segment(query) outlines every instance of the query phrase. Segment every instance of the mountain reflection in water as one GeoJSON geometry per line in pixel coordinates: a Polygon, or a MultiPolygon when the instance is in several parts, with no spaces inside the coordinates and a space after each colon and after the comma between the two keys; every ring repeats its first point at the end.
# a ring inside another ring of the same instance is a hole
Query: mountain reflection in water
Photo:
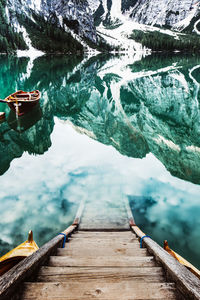
{"type": "MultiPolygon", "coordinates": [[[[177,54],[173,56],[149,56],[141,60],[135,57],[101,55],[88,59],[80,57],[50,57],[46,56],[35,59],[33,63],[26,58],[0,58],[0,82],[3,87],[1,98],[18,89],[29,90],[38,89],[42,92],[41,105],[43,116],[21,131],[15,130],[17,125],[12,126],[9,116],[6,122],[0,124],[0,172],[2,179],[12,175],[12,166],[9,175],[5,174],[14,158],[22,157],[25,152],[32,154],[43,154],[52,148],[51,136],[55,126],[55,118],[62,121],[64,126],[69,125],[79,132],[105,145],[110,145],[123,155],[129,157],[129,162],[133,158],[148,158],[155,156],[174,177],[196,184],[200,184],[200,124],[199,107],[200,57],[177,54]]],[[[121,167],[119,174],[123,177],[122,190],[137,207],[138,222],[145,227],[143,230],[155,237],[161,243],[167,236],[171,246],[179,250],[186,249],[183,254],[196,264],[200,266],[198,254],[188,246],[189,239],[185,239],[185,244],[177,241],[179,234],[183,237],[193,230],[192,238],[199,236],[193,227],[200,225],[198,220],[191,222],[189,213],[200,212],[196,199],[199,189],[199,185],[191,185],[187,195],[181,192],[171,183],[173,176],[167,182],[161,184],[162,178],[150,183],[146,178],[142,183],[138,181],[138,185],[144,185],[140,190],[136,187],[137,178],[131,182],[128,172],[121,167]],[[165,206],[164,218],[168,218],[174,209],[174,219],[167,220],[165,225],[161,225],[158,209],[161,205],[165,206]],[[174,193],[180,198],[173,207],[166,199],[174,193]],[[153,200],[150,205],[142,200],[144,196],[153,200]],[[176,220],[176,229],[170,227],[170,222],[176,220]],[[149,212],[154,210],[154,222],[149,212]],[[190,206],[185,205],[190,198],[190,206]],[[144,216],[139,213],[144,208],[144,216]],[[152,186],[157,191],[153,193],[152,186]],[[186,216],[183,220],[181,215],[186,216]],[[176,208],[179,207],[180,213],[176,208]]],[[[76,205],[63,196],[61,187],[57,188],[58,195],[50,202],[55,210],[54,215],[55,219],[62,207],[66,215],[75,210],[76,205]],[[55,201],[59,201],[59,209],[55,207],[55,201]]],[[[40,230],[39,237],[41,243],[47,240],[51,235],[48,230],[50,225],[43,224],[40,230]]],[[[4,250],[8,247],[5,241],[5,226],[4,233],[0,239],[4,250]]],[[[16,194],[11,198],[7,190],[6,197],[8,202],[16,201],[16,194]]],[[[20,230],[25,221],[18,218],[16,222],[20,230]]],[[[0,109],[5,111],[8,117],[9,109],[0,103],[0,109]]],[[[52,171],[57,167],[56,161],[62,159],[55,156],[52,171]]],[[[46,206],[41,201],[37,203],[39,211],[46,206]]],[[[75,184],[78,176],[74,176],[68,184],[75,184]]],[[[84,181],[89,176],[86,165],[84,173],[84,181]]],[[[21,240],[15,236],[10,244],[14,244],[21,240]]],[[[43,182],[43,193],[49,194],[43,182]]],[[[150,172],[153,179],[155,173],[153,166],[150,172]]],[[[67,163],[63,151],[62,164],[67,163]]],[[[9,227],[8,236],[13,232],[13,227],[9,227]]],[[[70,148],[65,136],[66,144],[65,149],[70,148]]],[[[129,168],[130,176],[137,176],[132,172],[129,168]]],[[[100,172],[101,167],[94,172],[100,172]]],[[[64,219],[59,223],[64,225],[64,219]]]]}

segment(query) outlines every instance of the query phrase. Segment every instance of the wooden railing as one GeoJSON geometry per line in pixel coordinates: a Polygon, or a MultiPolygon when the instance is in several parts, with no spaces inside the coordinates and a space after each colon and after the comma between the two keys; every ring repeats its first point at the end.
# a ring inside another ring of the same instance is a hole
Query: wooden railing
{"type": "Polygon", "coordinates": [[[184,266],[180,263],[165,250],[149,237],[144,237],[147,235],[140,230],[140,229],[135,223],[134,217],[127,198],[125,198],[125,204],[129,220],[130,227],[139,239],[140,241],[142,238],[142,243],[147,249],[149,253],[153,255],[158,263],[161,264],[165,271],[167,277],[175,282],[179,291],[183,295],[183,299],[190,300],[188,299],[196,300],[200,300],[200,280],[184,266]]]}
{"type": "Polygon", "coordinates": [[[64,236],[69,237],[79,226],[82,213],[84,206],[83,200],[80,205],[74,221],[72,225],[62,232],[64,235],[60,234],[56,236],[51,240],[45,244],[35,252],[31,255],[27,257],[2,276],[0,278],[0,300],[8,300],[17,299],[16,296],[17,295],[16,290],[18,293],[22,282],[26,279],[32,276],[37,272],[39,267],[43,264],[47,262],[50,256],[56,253],[57,248],[61,247],[63,242],[64,236]]]}

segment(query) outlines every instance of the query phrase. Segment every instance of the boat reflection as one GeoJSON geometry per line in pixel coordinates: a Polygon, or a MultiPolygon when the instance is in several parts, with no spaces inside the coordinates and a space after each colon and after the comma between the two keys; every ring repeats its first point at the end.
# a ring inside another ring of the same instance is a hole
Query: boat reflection
{"type": "Polygon", "coordinates": [[[34,107],[33,106],[32,110],[21,116],[17,116],[15,112],[11,110],[8,116],[7,122],[8,122],[10,128],[13,129],[18,132],[21,133],[32,127],[34,125],[42,118],[42,111],[39,103],[34,107]]]}

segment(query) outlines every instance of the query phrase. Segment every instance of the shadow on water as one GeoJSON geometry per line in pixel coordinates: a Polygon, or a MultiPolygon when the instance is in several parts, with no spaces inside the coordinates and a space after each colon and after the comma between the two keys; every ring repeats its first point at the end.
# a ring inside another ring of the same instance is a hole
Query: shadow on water
{"type": "MultiPolygon", "coordinates": [[[[0,125],[0,174],[5,173],[9,168],[10,164],[14,158],[21,157],[25,152],[42,155],[51,149],[51,137],[55,124],[55,117],[62,121],[72,125],[76,130],[103,144],[112,146],[121,154],[130,158],[145,158],[151,153],[158,159],[173,176],[195,184],[200,184],[200,114],[199,107],[200,57],[176,54],[172,56],[153,55],[140,60],[136,57],[98,55],[89,59],[84,59],[80,57],[65,56],[51,57],[46,56],[35,59],[33,63],[25,58],[0,58],[0,82],[3,87],[1,98],[18,89],[30,90],[39,89],[42,94],[41,103],[42,115],[38,114],[27,117],[26,125],[18,131],[19,125],[9,113],[9,109],[0,103],[0,109],[6,112],[8,120],[0,125]]],[[[189,221],[190,215],[199,209],[197,204],[190,207],[186,205],[188,197],[180,195],[181,202],[175,207],[168,202],[164,196],[159,198],[159,189],[156,196],[151,192],[144,189],[142,194],[148,197],[129,196],[132,206],[134,203],[138,223],[143,226],[143,230],[149,233],[161,243],[168,237],[170,245],[197,265],[199,256],[192,248],[192,238],[197,234],[193,227],[193,223],[189,221]],[[177,240],[179,236],[183,237],[193,230],[191,238],[177,240]],[[162,205],[163,215],[159,215],[159,209],[162,205]],[[165,225],[160,221],[167,219],[165,225]],[[172,228],[171,223],[177,224],[172,228]]],[[[62,210],[68,214],[74,209],[73,203],[63,196],[58,200],[57,196],[52,198],[51,206],[55,208],[51,216],[55,218],[62,210]],[[55,205],[59,201],[59,208],[55,205]]],[[[50,227],[43,224],[38,230],[39,239],[44,242],[51,236],[49,232],[50,227]]],[[[12,229],[17,227],[19,231],[26,220],[18,218],[12,229]]],[[[15,235],[12,245],[21,241],[21,236],[15,235]]],[[[1,243],[4,251],[7,247],[3,239],[1,243]]],[[[77,178],[70,178],[69,185],[75,182],[77,178]]],[[[40,189],[48,194],[45,184],[40,189]]],[[[163,189],[173,188],[167,184],[163,189]]],[[[64,217],[59,223],[64,225],[64,217]]],[[[147,182],[143,182],[143,186],[148,186],[147,182]]],[[[154,187],[158,186],[160,182],[156,182],[154,187]]]]}
{"type": "Polygon", "coordinates": [[[10,111],[7,121],[11,129],[12,129],[20,133],[21,133],[27,130],[36,124],[42,117],[42,112],[39,102],[37,105],[28,112],[25,114],[19,117],[16,116],[16,113],[11,110],[10,111]]]}

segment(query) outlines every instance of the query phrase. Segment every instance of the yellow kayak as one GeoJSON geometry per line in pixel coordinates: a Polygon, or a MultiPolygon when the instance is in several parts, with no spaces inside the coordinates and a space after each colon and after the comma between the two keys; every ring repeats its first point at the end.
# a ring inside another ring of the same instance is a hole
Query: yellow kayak
{"type": "Polygon", "coordinates": [[[174,251],[170,248],[167,241],[165,239],[164,244],[164,249],[172,256],[188,269],[200,279],[200,271],[196,268],[190,263],[174,251]]]}
{"type": "Polygon", "coordinates": [[[1,257],[0,258],[0,275],[2,275],[9,270],[15,265],[26,257],[30,255],[34,252],[38,250],[39,248],[33,239],[33,235],[32,231],[30,231],[28,236],[28,240],[18,246],[1,257]]]}

